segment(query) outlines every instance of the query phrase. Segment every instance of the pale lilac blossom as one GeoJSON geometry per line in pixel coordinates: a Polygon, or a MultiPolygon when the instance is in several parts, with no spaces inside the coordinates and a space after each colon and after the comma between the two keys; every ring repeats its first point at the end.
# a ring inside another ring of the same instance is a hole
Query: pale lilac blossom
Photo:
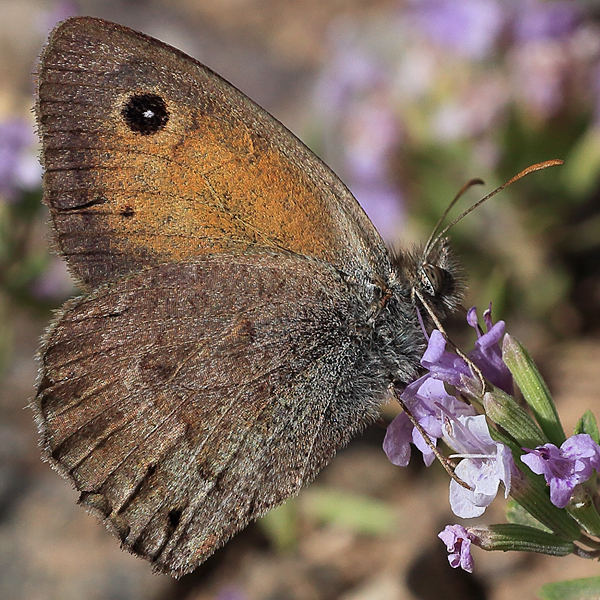
{"type": "Polygon", "coordinates": [[[476,537],[460,525],[456,524],[446,526],[443,531],[437,535],[445,544],[449,553],[448,560],[452,568],[460,567],[467,572],[472,573],[474,565],[470,550],[472,542],[476,537]]]}
{"type": "Polygon", "coordinates": [[[383,449],[391,463],[397,466],[405,467],[409,464],[411,453],[410,444],[413,438],[413,425],[406,413],[402,412],[388,425],[383,444],[383,449]]]}
{"type": "Polygon", "coordinates": [[[421,365],[427,369],[433,378],[441,380],[457,388],[464,388],[465,379],[472,379],[473,375],[471,370],[467,363],[460,357],[453,353],[446,351],[446,341],[442,333],[438,330],[434,330],[429,339],[427,348],[421,360],[421,365]]]}
{"type": "Polygon", "coordinates": [[[588,480],[595,469],[600,472],[600,448],[589,434],[578,434],[567,439],[559,448],[555,445],[550,443],[531,449],[524,448],[526,454],[521,457],[521,461],[525,464],[536,474],[543,474],[546,481],[550,488],[550,498],[552,503],[560,508],[564,508],[568,503],[573,493],[575,486],[588,480]]]}
{"type": "MultiPolygon", "coordinates": [[[[472,406],[447,393],[444,383],[451,385],[460,391],[467,393],[481,386],[466,361],[456,354],[446,350],[446,340],[440,331],[434,330],[429,338],[427,348],[421,360],[421,365],[430,372],[408,385],[401,395],[403,401],[435,446],[440,438],[445,436],[443,426],[446,421],[462,416],[473,416],[477,413],[472,406]]],[[[489,332],[484,334],[477,324],[474,308],[469,311],[469,323],[477,329],[478,337],[473,354],[473,359],[485,375],[490,375],[490,380],[508,388],[508,382],[512,385],[509,371],[502,362],[499,342],[504,333],[504,322],[492,323],[491,306],[483,315],[489,332]]],[[[413,427],[407,415],[403,412],[389,425],[384,442],[384,449],[391,462],[399,466],[407,466],[411,455],[410,443],[414,444],[422,453],[425,464],[429,466],[435,458],[434,452],[418,430],[413,427]]],[[[478,493],[483,493],[483,484],[479,482],[478,493]]],[[[497,490],[497,484],[491,483],[491,488],[495,487],[494,496],[497,490]]],[[[484,493],[489,496],[491,492],[486,489],[484,493]]],[[[474,477],[472,468],[468,475],[474,477]]]]}
{"type": "Polygon", "coordinates": [[[468,323],[476,330],[478,338],[475,343],[475,349],[467,355],[481,371],[484,377],[497,387],[509,394],[514,392],[512,377],[508,368],[502,360],[502,352],[500,344],[505,332],[505,321],[498,321],[494,325],[491,314],[491,302],[489,307],[483,314],[484,321],[488,332],[484,333],[478,323],[475,306],[468,311],[467,318],[468,323]]]}
{"type": "MultiPolygon", "coordinates": [[[[475,409],[470,405],[457,399],[446,392],[443,382],[426,375],[407,386],[401,397],[415,418],[430,438],[434,446],[443,435],[443,427],[446,413],[465,415],[475,415],[475,409]]],[[[422,453],[424,462],[427,466],[431,465],[435,458],[433,451],[423,438],[420,432],[413,426],[406,413],[401,413],[388,427],[384,441],[384,450],[392,463],[401,466],[406,466],[410,458],[410,443],[414,444],[422,453]]]]}
{"type": "Polygon", "coordinates": [[[462,459],[455,469],[455,475],[473,489],[466,489],[454,480],[450,481],[450,503],[452,511],[461,518],[468,518],[480,516],[496,497],[501,482],[505,490],[505,497],[509,496],[511,484],[511,474],[514,464],[509,447],[492,439],[484,414],[475,416],[466,416],[450,417],[447,422],[447,427],[444,433],[444,441],[457,452],[449,457],[462,459]]]}

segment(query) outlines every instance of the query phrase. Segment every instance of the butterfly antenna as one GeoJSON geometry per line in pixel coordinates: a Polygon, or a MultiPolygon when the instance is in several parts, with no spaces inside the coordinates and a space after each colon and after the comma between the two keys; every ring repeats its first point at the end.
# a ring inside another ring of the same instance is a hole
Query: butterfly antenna
{"type": "Polygon", "coordinates": [[[444,211],[432,231],[430,236],[425,245],[424,250],[424,257],[427,257],[431,246],[435,244],[434,238],[437,240],[436,234],[442,223],[460,198],[463,196],[466,191],[475,185],[483,185],[484,181],[479,178],[473,178],[463,185],[444,211]]]}
{"type": "MultiPolygon", "coordinates": [[[[554,166],[561,165],[565,162],[560,159],[554,159],[532,165],[523,170],[508,181],[491,192],[483,198],[473,204],[438,233],[436,233],[440,226],[440,222],[437,223],[425,247],[424,256],[425,263],[430,253],[440,239],[442,239],[449,229],[455,225],[470,213],[482,204],[513,183],[533,172],[545,169],[554,166]]],[[[441,220],[447,215],[450,209],[460,197],[475,181],[477,183],[482,180],[474,179],[467,183],[460,191],[444,213],[441,220]]]]}

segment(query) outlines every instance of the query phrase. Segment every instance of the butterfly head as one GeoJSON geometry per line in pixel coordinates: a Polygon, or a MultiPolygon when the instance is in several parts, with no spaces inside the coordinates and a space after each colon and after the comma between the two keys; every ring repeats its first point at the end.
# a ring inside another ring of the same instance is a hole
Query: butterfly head
{"type": "Polygon", "coordinates": [[[392,261],[399,278],[409,284],[412,302],[420,308],[424,308],[426,313],[433,313],[437,319],[442,319],[447,315],[455,311],[461,304],[466,288],[461,268],[452,253],[448,238],[440,238],[427,248],[417,248],[410,252],[395,253],[392,257],[392,261]]]}

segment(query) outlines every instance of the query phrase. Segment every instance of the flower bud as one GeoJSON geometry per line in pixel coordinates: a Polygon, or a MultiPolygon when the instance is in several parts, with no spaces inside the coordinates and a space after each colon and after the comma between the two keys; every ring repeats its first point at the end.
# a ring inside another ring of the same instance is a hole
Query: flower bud
{"type": "Polygon", "coordinates": [[[509,335],[505,334],[503,342],[502,357],[533,413],[540,427],[551,443],[559,446],[565,441],[566,437],[553,400],[546,384],[529,354],[521,344],[509,335]]]}
{"type": "Polygon", "coordinates": [[[573,552],[575,547],[573,543],[536,528],[517,524],[497,524],[484,527],[477,527],[469,528],[469,532],[473,537],[473,543],[486,550],[517,551],[526,551],[558,556],[565,556],[573,552]]]}
{"type": "Polygon", "coordinates": [[[483,399],[483,404],[486,414],[491,420],[499,425],[522,447],[536,447],[549,441],[542,431],[525,410],[510,396],[496,387],[492,392],[485,392],[483,399]]]}

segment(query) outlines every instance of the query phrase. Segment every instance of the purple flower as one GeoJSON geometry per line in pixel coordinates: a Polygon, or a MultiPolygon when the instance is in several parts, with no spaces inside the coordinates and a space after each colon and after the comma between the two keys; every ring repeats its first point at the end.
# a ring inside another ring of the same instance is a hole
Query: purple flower
{"type": "Polygon", "coordinates": [[[478,338],[475,344],[475,349],[467,355],[481,371],[485,378],[493,384],[510,395],[514,392],[512,378],[508,368],[502,360],[502,352],[500,346],[505,330],[505,321],[499,321],[494,325],[491,314],[491,302],[489,307],[483,314],[488,332],[484,334],[478,323],[475,306],[468,311],[467,322],[476,330],[478,338]]]}
{"type": "MultiPolygon", "coordinates": [[[[418,422],[430,438],[434,445],[443,435],[443,426],[447,413],[458,415],[472,415],[476,413],[473,407],[457,399],[446,392],[443,382],[425,375],[408,386],[400,396],[418,422]]],[[[413,425],[405,413],[401,413],[388,427],[384,441],[383,448],[391,462],[399,466],[407,466],[411,454],[410,443],[412,443],[422,452],[424,461],[427,466],[431,465],[435,458],[434,453],[421,434],[413,425]]]]}
{"type": "Polygon", "coordinates": [[[560,448],[550,443],[538,447],[534,450],[523,448],[527,453],[521,457],[521,461],[528,466],[535,474],[543,474],[546,481],[550,488],[550,498],[552,503],[560,508],[564,508],[568,503],[573,493],[575,486],[587,480],[592,475],[593,469],[600,471],[600,448],[588,434],[578,434],[567,439],[560,448]]]}
{"type": "Polygon", "coordinates": [[[445,350],[446,341],[442,333],[438,330],[434,330],[431,334],[427,348],[421,360],[421,365],[430,371],[431,377],[445,382],[459,389],[464,390],[468,389],[467,381],[474,380],[473,374],[469,366],[462,358],[455,354],[445,350]]]}
{"type": "Polygon", "coordinates": [[[388,425],[383,444],[384,451],[392,464],[404,467],[409,464],[411,454],[410,443],[412,440],[412,432],[414,427],[406,413],[402,412],[388,425]]]}
{"type": "Polygon", "coordinates": [[[452,568],[460,567],[469,573],[473,573],[473,559],[470,553],[471,543],[475,540],[475,536],[467,531],[463,526],[457,524],[446,526],[444,530],[437,535],[445,544],[449,553],[448,560],[452,568]]]}
{"type": "MultiPolygon", "coordinates": [[[[494,324],[491,315],[491,305],[483,314],[487,329],[487,333],[483,333],[477,322],[476,309],[472,308],[468,311],[467,322],[476,330],[478,338],[475,344],[475,349],[467,355],[491,383],[510,394],[513,392],[512,375],[502,360],[502,352],[499,344],[504,334],[505,324],[502,320],[494,324]]],[[[421,365],[429,370],[432,377],[444,381],[460,390],[469,394],[481,389],[480,383],[474,376],[467,362],[459,356],[446,350],[446,340],[441,332],[434,330],[431,335],[427,348],[421,360],[421,365]]]]}
{"type": "Polygon", "coordinates": [[[497,495],[500,483],[504,484],[506,498],[509,494],[511,485],[511,474],[514,464],[511,453],[507,446],[491,439],[485,415],[461,416],[455,418],[449,417],[444,439],[457,453],[450,458],[463,458],[455,470],[455,474],[473,489],[466,489],[454,480],[450,481],[450,503],[453,513],[462,518],[468,518],[480,516],[497,495]]]}
{"type": "Polygon", "coordinates": [[[496,0],[463,0],[459,3],[454,0],[414,0],[414,14],[417,24],[422,30],[427,38],[439,44],[476,60],[485,58],[493,48],[502,30],[506,18],[503,12],[501,3],[496,0]]]}

